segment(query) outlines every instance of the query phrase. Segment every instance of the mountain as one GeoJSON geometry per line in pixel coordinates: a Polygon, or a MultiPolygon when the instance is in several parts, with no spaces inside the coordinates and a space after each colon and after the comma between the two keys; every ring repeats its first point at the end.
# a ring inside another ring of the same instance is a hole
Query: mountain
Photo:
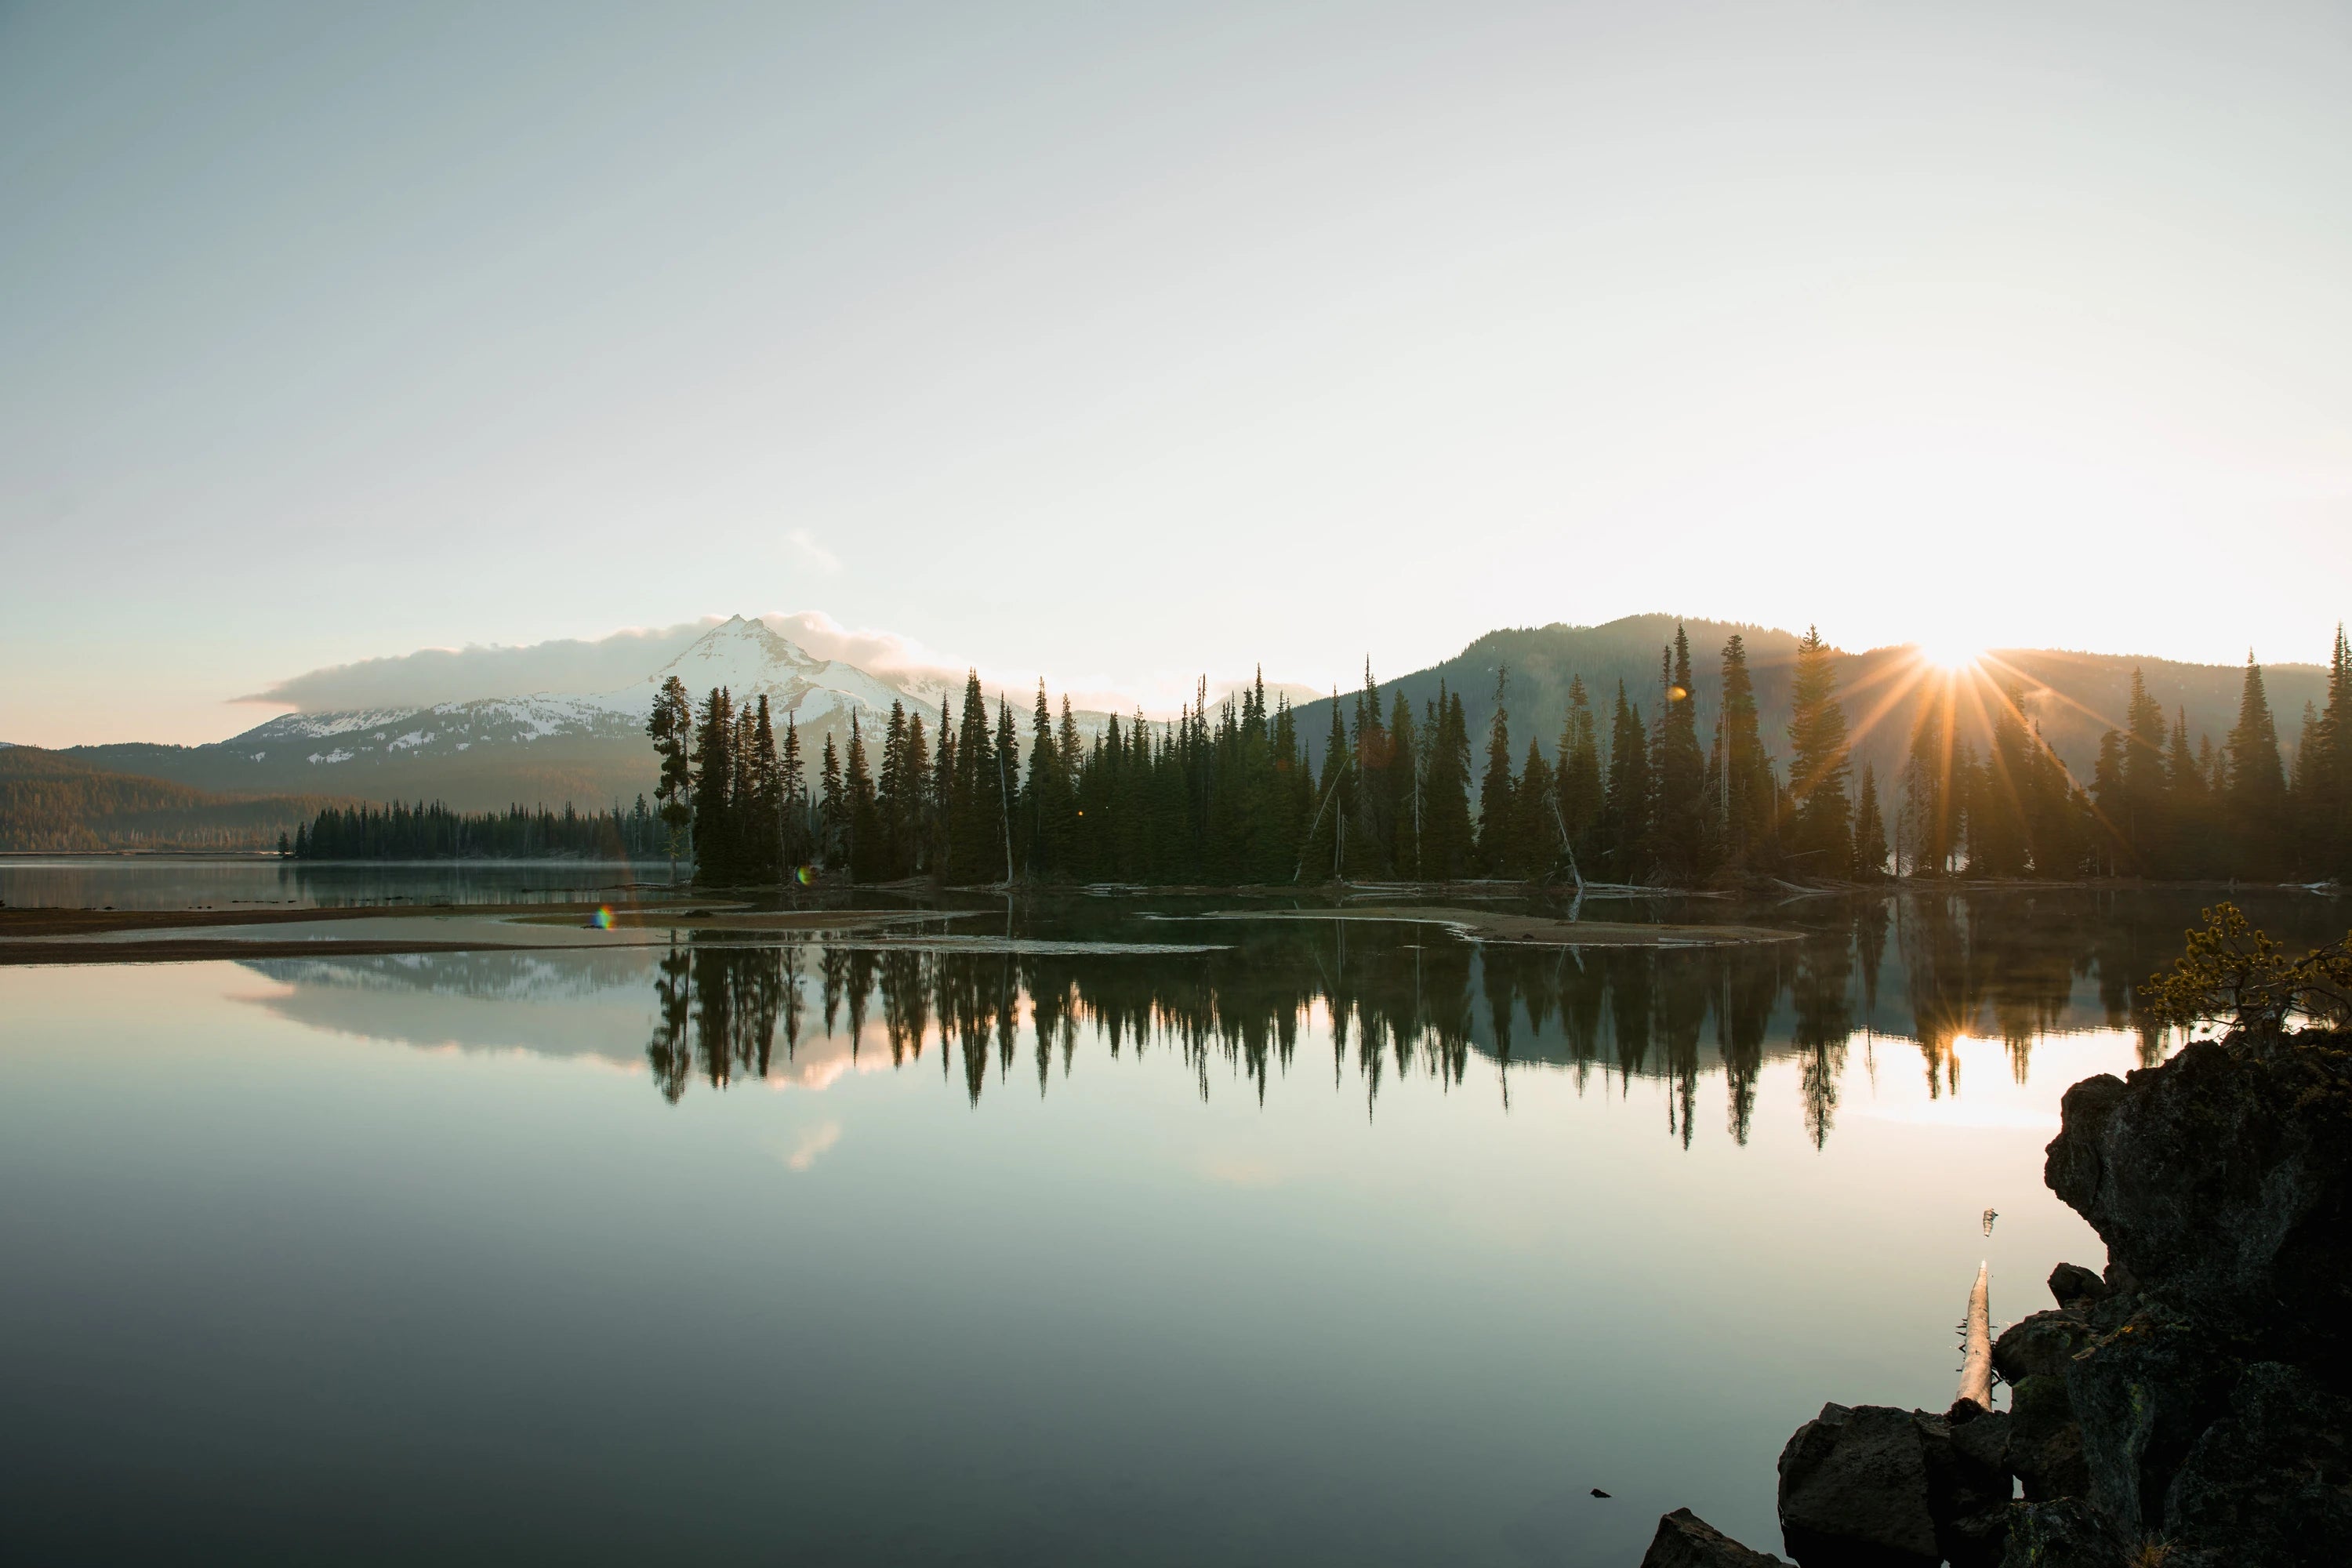
{"type": "Polygon", "coordinates": [[[268,848],[329,805],[350,804],[317,795],[228,796],[152,777],[135,776],[99,770],[81,760],[30,746],[0,746],[0,852],[78,852],[135,848],[230,850],[268,848]]]}
{"type": "MultiPolygon", "coordinates": [[[[1554,760],[1572,678],[1580,675],[1591,695],[1603,743],[1619,681],[1651,725],[1659,712],[1661,654],[1680,625],[1689,637],[1702,745],[1711,735],[1719,701],[1721,649],[1735,632],[1744,639],[1768,747],[1786,758],[1797,636],[1778,628],[1644,614],[1593,626],[1552,626],[1490,632],[1449,660],[1380,686],[1383,713],[1402,689],[1418,717],[1441,683],[1463,698],[1475,752],[1483,749],[1499,671],[1506,669],[1515,764],[1531,737],[1554,760]]],[[[2088,784],[2103,731],[2121,725],[2132,671],[2137,668],[2167,714],[2184,713],[2190,736],[2210,735],[2218,746],[2236,721],[2243,669],[2136,657],[2010,648],[1990,652],[1975,668],[1954,677],[1961,734],[1985,751],[1998,679],[2016,679],[2026,689],[2025,707],[2057,755],[2078,780],[2088,784]]],[[[1855,773],[1874,764],[1884,788],[1895,777],[1923,703],[1943,686],[1912,647],[1836,653],[1832,662],[1855,745],[1855,773]]],[[[2325,702],[2325,669],[2315,665],[2265,666],[2266,688],[2283,742],[2292,755],[2305,701],[2325,702]]],[[[1299,729],[1318,760],[1329,727],[1329,697],[1299,709],[1299,729]]],[[[1340,693],[1342,714],[1352,717],[1354,694],[1340,693]]]]}
{"type": "Polygon", "coordinates": [[[587,695],[540,694],[399,709],[286,714],[221,742],[194,746],[125,743],[71,748],[58,754],[111,772],[160,778],[211,791],[330,793],[373,800],[438,799],[462,810],[500,809],[511,804],[625,804],[654,788],[656,770],[645,727],[655,692],[675,674],[698,702],[713,687],[727,687],[739,701],[768,696],[776,724],[796,722],[805,749],[815,754],[828,735],[845,742],[852,721],[877,733],[895,700],[936,714],[942,692],[929,682],[894,683],[842,662],[818,658],[760,622],[737,616],[712,629],[641,681],[616,691],[587,695]]]}

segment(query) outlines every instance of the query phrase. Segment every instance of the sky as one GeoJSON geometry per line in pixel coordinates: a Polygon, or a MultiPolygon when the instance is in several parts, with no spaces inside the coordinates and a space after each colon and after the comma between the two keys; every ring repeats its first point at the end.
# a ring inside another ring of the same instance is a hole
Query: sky
{"type": "Polygon", "coordinates": [[[243,700],[321,668],[427,649],[586,639],[733,614],[798,613],[963,663],[1158,702],[1252,668],[1319,686],[1424,668],[1491,628],[1663,611],[1821,630],[1838,645],[2055,646],[2218,661],[2321,659],[2352,597],[2352,13],[2341,5],[1052,5],[707,7],[9,5],[0,0],[0,741],[221,739],[279,710],[243,700]]]}

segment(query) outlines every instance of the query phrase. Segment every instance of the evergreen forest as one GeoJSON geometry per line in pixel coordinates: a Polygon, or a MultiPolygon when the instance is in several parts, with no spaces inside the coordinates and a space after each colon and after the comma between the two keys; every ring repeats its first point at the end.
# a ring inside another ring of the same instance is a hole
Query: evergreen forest
{"type": "Polygon", "coordinates": [[[281,853],[299,859],[378,860],[570,858],[609,859],[652,859],[666,853],[667,831],[641,796],[628,811],[615,807],[583,816],[568,803],[561,812],[514,805],[504,813],[458,813],[441,804],[330,806],[278,845],[281,853]]]}
{"type": "Polygon", "coordinates": [[[1066,697],[1056,708],[1042,684],[1019,720],[1002,693],[992,707],[975,673],[935,717],[896,702],[876,734],[857,723],[809,756],[789,720],[779,731],[765,698],[740,705],[724,688],[696,699],[674,679],[662,689],[647,725],[661,771],[648,830],[707,885],[778,885],[789,879],[1213,886],[1468,879],[1699,888],[1759,880],[1867,881],[1890,876],[2310,879],[2352,876],[2352,652],[2338,628],[2323,704],[2306,705],[2288,766],[2259,664],[2248,659],[2236,723],[2218,744],[2161,712],[2136,674],[2125,722],[2104,736],[2093,778],[2076,779],[2043,740],[2025,683],[1994,661],[1963,673],[1933,672],[1895,779],[1852,763],[1855,730],[1817,630],[1798,644],[1790,722],[1774,734],[1763,728],[1742,636],[1701,659],[1681,628],[1660,651],[1655,681],[1597,691],[1573,678],[1558,736],[1514,734],[1507,669],[1498,673],[1484,735],[1470,734],[1461,692],[1441,688],[1418,707],[1366,672],[1351,703],[1335,699],[1319,749],[1262,680],[1213,705],[1204,683],[1175,719],[1118,718],[1083,734],[1066,697]]]}

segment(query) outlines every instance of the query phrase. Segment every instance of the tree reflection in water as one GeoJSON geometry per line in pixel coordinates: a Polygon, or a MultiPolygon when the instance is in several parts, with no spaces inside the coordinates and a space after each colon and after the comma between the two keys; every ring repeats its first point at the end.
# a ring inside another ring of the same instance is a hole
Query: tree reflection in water
{"type": "MultiPolygon", "coordinates": [[[[1850,1046],[1906,1040],[1918,1050],[1931,1097],[1958,1090],[1959,1038],[2001,1039],[2021,1083],[2035,1037],[2067,1029],[2134,1026],[2132,986],[2176,952],[2195,895],[2167,899],[2072,893],[1928,893],[1805,906],[1803,940],[1768,946],[1675,950],[1541,947],[1467,942],[1414,925],[1308,921],[1234,922],[1217,933],[1233,945],[1208,952],[962,951],[913,947],[680,945],[661,955],[654,984],[656,1021],[646,1055],[662,1096],[675,1103],[697,1075],[716,1089],[791,1061],[803,1044],[803,1011],[813,991],[824,1034],[858,1051],[885,1048],[895,1069],[938,1049],[941,1072],[977,1107],[992,1077],[1007,1085],[1024,1052],[1042,1096],[1072,1069],[1082,1032],[1097,1036],[1112,1056],[1174,1049],[1207,1098],[1216,1061],[1246,1079],[1262,1102],[1271,1076],[1288,1071],[1302,1032],[1328,1034],[1337,1085],[1354,1070],[1370,1114],[1384,1085],[1420,1073],[1448,1088],[1463,1084],[1473,1054],[1496,1061],[1507,1105],[1511,1070],[1541,1065],[1623,1087],[1636,1077],[1666,1079],[1668,1131],[1691,1144],[1702,1077],[1725,1077],[1731,1138],[1749,1140],[1760,1072],[1772,1058],[1796,1057],[1807,1133],[1818,1148],[1832,1131],[1850,1046]]],[[[2326,928],[2337,911],[2314,901],[2299,922],[2326,928]]],[[[2160,1057],[2166,1037],[2140,1028],[2142,1057],[2160,1057]]]]}

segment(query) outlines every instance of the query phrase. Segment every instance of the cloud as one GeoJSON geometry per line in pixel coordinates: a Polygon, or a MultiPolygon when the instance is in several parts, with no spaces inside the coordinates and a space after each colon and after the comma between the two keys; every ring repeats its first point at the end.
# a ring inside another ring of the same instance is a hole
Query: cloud
{"type": "Polygon", "coordinates": [[[595,640],[562,639],[529,645],[471,645],[458,648],[430,648],[405,655],[373,658],[305,672],[234,701],[285,705],[307,711],[407,707],[543,693],[589,693],[614,690],[635,683],[668,661],[722,618],[709,616],[666,627],[625,629],[595,640]]]}
{"type": "MultiPolygon", "coordinates": [[[[541,694],[593,694],[627,689],[656,671],[725,617],[710,616],[666,626],[626,628],[594,639],[562,639],[526,645],[473,645],[367,659],[310,670],[233,701],[290,707],[307,712],[418,708],[441,703],[541,694]]],[[[845,627],[821,610],[761,613],[756,618],[819,658],[840,661],[899,684],[930,703],[962,690],[965,664],[894,631],[845,627]]],[[[1140,702],[1155,717],[1170,716],[1193,696],[1192,679],[1169,677],[1140,691],[1086,680],[1066,683],[1047,678],[1056,705],[1066,693],[1080,711],[1130,713],[1140,702]]],[[[992,699],[1000,691],[1024,710],[1039,678],[1035,671],[982,669],[982,685],[992,699]]],[[[824,571],[839,568],[840,562],[803,531],[785,536],[824,571]]],[[[1321,695],[1310,689],[1268,681],[1269,696],[1281,689],[1296,703],[1321,695]]],[[[1213,702],[1245,683],[1230,679],[1211,683],[1213,702]]]]}
{"type": "Polygon", "coordinates": [[[828,575],[838,574],[843,564],[837,556],[820,543],[804,529],[793,529],[785,535],[787,542],[796,548],[808,562],[828,575]]]}
{"type": "Polygon", "coordinates": [[[819,1157],[835,1146],[840,1140],[842,1129],[838,1121],[829,1121],[804,1134],[790,1152],[782,1156],[784,1165],[794,1173],[803,1173],[809,1170],[819,1157]]]}

